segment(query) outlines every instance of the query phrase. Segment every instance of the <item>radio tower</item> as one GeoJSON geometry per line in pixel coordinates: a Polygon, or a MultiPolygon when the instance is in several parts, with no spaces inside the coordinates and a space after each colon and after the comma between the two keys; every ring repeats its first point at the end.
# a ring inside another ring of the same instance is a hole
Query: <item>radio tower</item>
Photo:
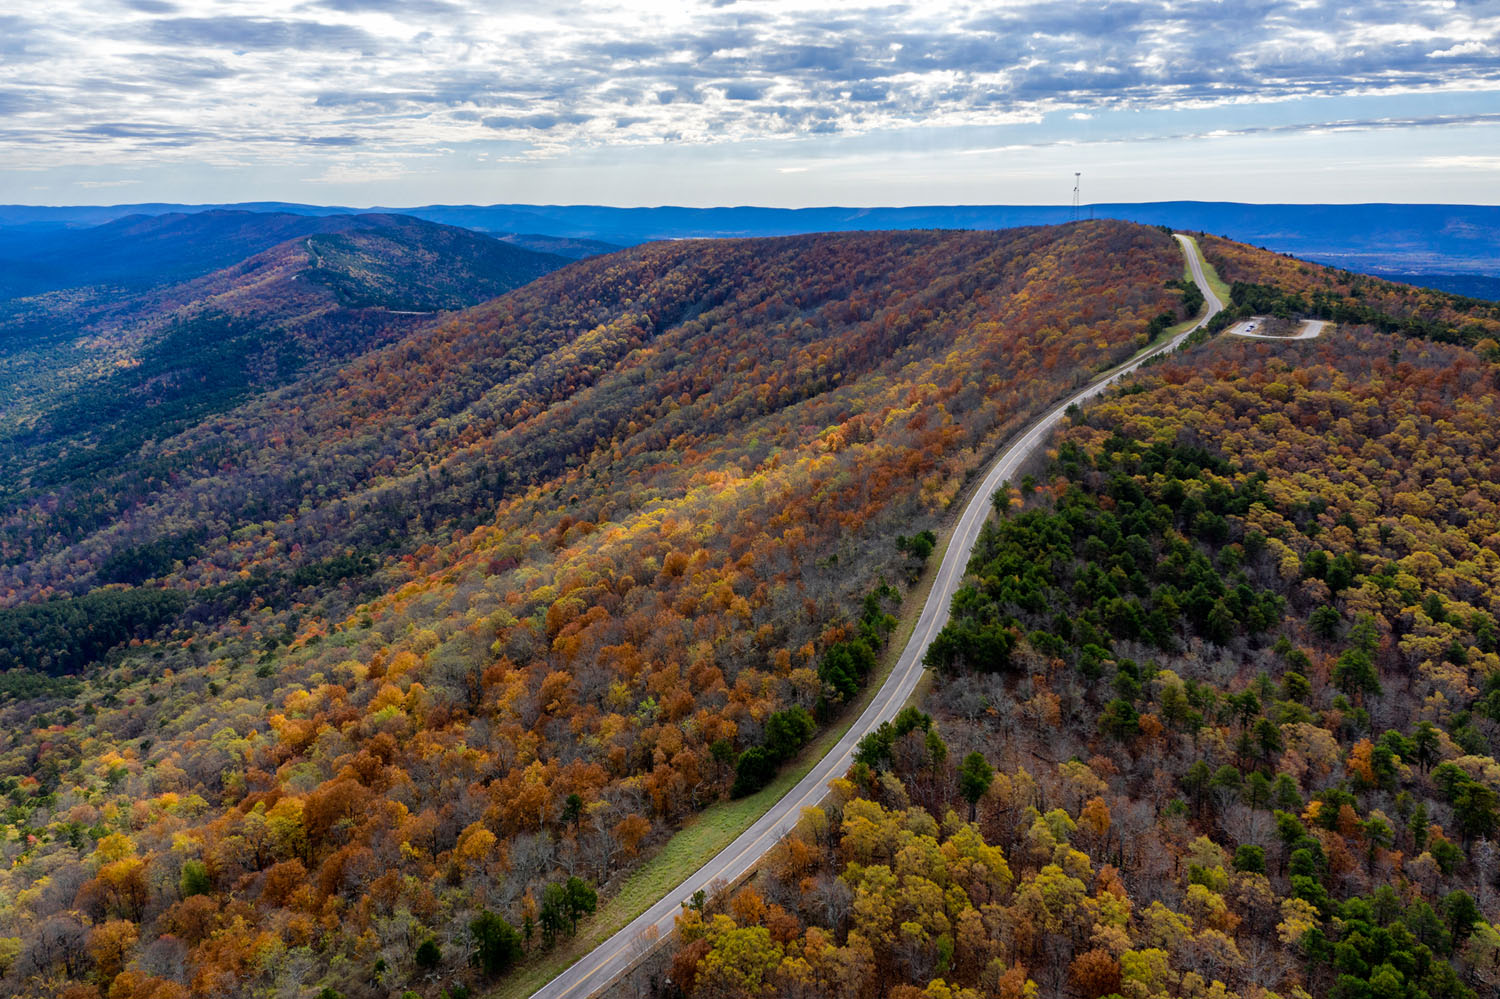
{"type": "Polygon", "coordinates": [[[1080,192],[1079,188],[1080,184],[1081,172],[1075,172],[1075,185],[1073,189],[1073,221],[1079,220],[1080,214],[1080,192]]]}

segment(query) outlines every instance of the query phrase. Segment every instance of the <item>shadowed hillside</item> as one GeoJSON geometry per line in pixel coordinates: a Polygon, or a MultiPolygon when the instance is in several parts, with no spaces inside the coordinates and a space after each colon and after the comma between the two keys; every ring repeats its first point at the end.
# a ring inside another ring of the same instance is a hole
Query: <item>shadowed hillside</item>
{"type": "MultiPolygon", "coordinates": [[[[108,503],[129,501],[117,492],[123,476],[144,474],[159,461],[142,450],[203,420],[290,381],[399,339],[432,319],[430,313],[485,301],[567,263],[564,258],[515,248],[478,234],[412,219],[348,216],[349,232],[299,237],[195,280],[127,294],[96,288],[73,289],[0,304],[0,392],[8,400],[0,413],[0,457],[8,471],[0,482],[0,505],[9,510],[23,497],[73,487],[113,494],[108,503]]],[[[68,530],[85,531],[111,517],[116,506],[107,505],[76,517],[68,530]]],[[[282,234],[284,218],[262,216],[256,239],[282,234]]],[[[150,244],[138,256],[150,258],[150,244]]]]}
{"type": "Polygon", "coordinates": [[[403,220],[391,215],[311,215],[218,209],[209,211],[130,215],[84,229],[13,229],[0,232],[0,297],[30,296],[60,289],[102,285],[119,291],[173,283],[206,274],[290,239],[306,235],[403,224],[403,220]]]}

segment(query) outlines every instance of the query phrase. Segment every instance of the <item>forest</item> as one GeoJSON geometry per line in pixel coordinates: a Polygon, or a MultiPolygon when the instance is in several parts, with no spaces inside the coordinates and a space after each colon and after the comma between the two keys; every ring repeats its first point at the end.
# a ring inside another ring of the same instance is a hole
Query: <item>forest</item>
{"type": "Polygon", "coordinates": [[[454,997],[485,986],[566,936],[690,815],[772,774],[865,683],[913,573],[971,472],[1042,407],[1185,317],[1181,256],[1167,233],[1121,222],[990,232],[873,233],[653,244],[572,264],[483,305],[421,321],[395,338],[303,369],[219,408],[186,414],[110,464],[83,473],[7,481],[0,546],[0,641],[19,668],[0,673],[0,850],[0,977],[13,995],[144,997],[294,995],[454,997]]]}
{"type": "Polygon", "coordinates": [[[1201,247],[1222,278],[1234,289],[1232,313],[1320,318],[1413,337],[1474,346],[1480,341],[1500,336],[1500,303],[1406,285],[1340,269],[1313,265],[1286,255],[1274,254],[1219,237],[1203,236],[1201,247]]]}
{"type": "Polygon", "coordinates": [[[276,244],[234,264],[179,282],[165,263],[148,286],[90,285],[0,302],[0,391],[8,400],[0,415],[0,517],[6,517],[6,551],[44,539],[74,540],[109,523],[150,489],[153,481],[178,474],[182,464],[161,454],[161,444],[209,418],[298,380],[339,367],[361,354],[398,340],[430,321],[430,313],[481,303],[565,264],[564,258],[524,250],[465,230],[394,216],[355,216],[302,223],[341,228],[284,242],[289,216],[219,213],[234,222],[234,233],[189,216],[156,232],[130,256],[148,262],[163,252],[212,259],[241,242],[276,244]]]}
{"type": "Polygon", "coordinates": [[[642,966],[625,989],[692,996],[1084,997],[1483,997],[1500,990],[1500,632],[1499,366],[1489,306],[1392,286],[1206,238],[1205,249],[1242,304],[1259,310],[1269,288],[1278,301],[1359,298],[1395,324],[1345,322],[1316,340],[1287,345],[1223,337],[1144,370],[1058,431],[1047,468],[1002,490],[929,661],[935,677],[923,704],[862,742],[853,770],[777,849],[754,880],[683,912],[675,945],[642,966]]]}

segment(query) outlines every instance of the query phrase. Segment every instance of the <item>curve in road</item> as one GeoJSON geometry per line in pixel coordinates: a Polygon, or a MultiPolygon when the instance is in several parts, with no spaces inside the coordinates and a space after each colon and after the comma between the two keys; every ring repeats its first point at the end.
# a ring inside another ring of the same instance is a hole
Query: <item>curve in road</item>
{"type": "Polygon", "coordinates": [[[1091,399],[1153,356],[1172,351],[1224,307],[1207,282],[1197,247],[1191,238],[1178,234],[1177,238],[1208,307],[1206,313],[1193,327],[1108,372],[1051,409],[1003,449],[964,508],[916,626],[897,663],[866,709],[839,742],[800,782],[724,850],[626,926],[536,992],[532,999],[586,999],[613,982],[660,940],[672,932],[680,908],[699,890],[709,891],[715,884],[732,884],[747,873],[773,845],[794,828],[803,810],[824,799],[829,782],[846,773],[860,738],[897,714],[919,682],[927,647],[946,622],[952,597],[962,582],[971,552],[990,510],[993,494],[1022,467],[1071,407],[1091,399]]]}

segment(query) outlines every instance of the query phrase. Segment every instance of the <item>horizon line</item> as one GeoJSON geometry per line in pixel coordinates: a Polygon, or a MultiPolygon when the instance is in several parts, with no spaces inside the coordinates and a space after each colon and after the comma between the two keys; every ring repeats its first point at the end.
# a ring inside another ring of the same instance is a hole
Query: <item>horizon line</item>
{"type": "MultiPolygon", "coordinates": [[[[97,208],[101,209],[158,206],[205,209],[242,208],[248,206],[284,206],[335,209],[351,212],[370,212],[433,208],[595,208],[622,211],[646,211],[671,209],[693,211],[752,210],[795,212],[800,211],[848,210],[853,211],[936,209],[1051,209],[1073,211],[1072,203],[1006,203],[1000,202],[885,204],[825,204],[794,206],[762,204],[726,204],[700,205],[660,203],[656,204],[621,205],[592,202],[431,202],[405,205],[375,204],[364,206],[298,201],[262,200],[237,202],[176,202],[160,200],[106,203],[43,204],[19,202],[0,202],[0,208],[55,210],[97,208]]],[[[1083,202],[1078,208],[1167,205],[1235,205],[1251,207],[1419,207],[1500,208],[1500,201],[1492,203],[1437,201],[1368,201],[1346,202],[1314,201],[1254,201],[1173,199],[1169,200],[1083,202]]]]}

